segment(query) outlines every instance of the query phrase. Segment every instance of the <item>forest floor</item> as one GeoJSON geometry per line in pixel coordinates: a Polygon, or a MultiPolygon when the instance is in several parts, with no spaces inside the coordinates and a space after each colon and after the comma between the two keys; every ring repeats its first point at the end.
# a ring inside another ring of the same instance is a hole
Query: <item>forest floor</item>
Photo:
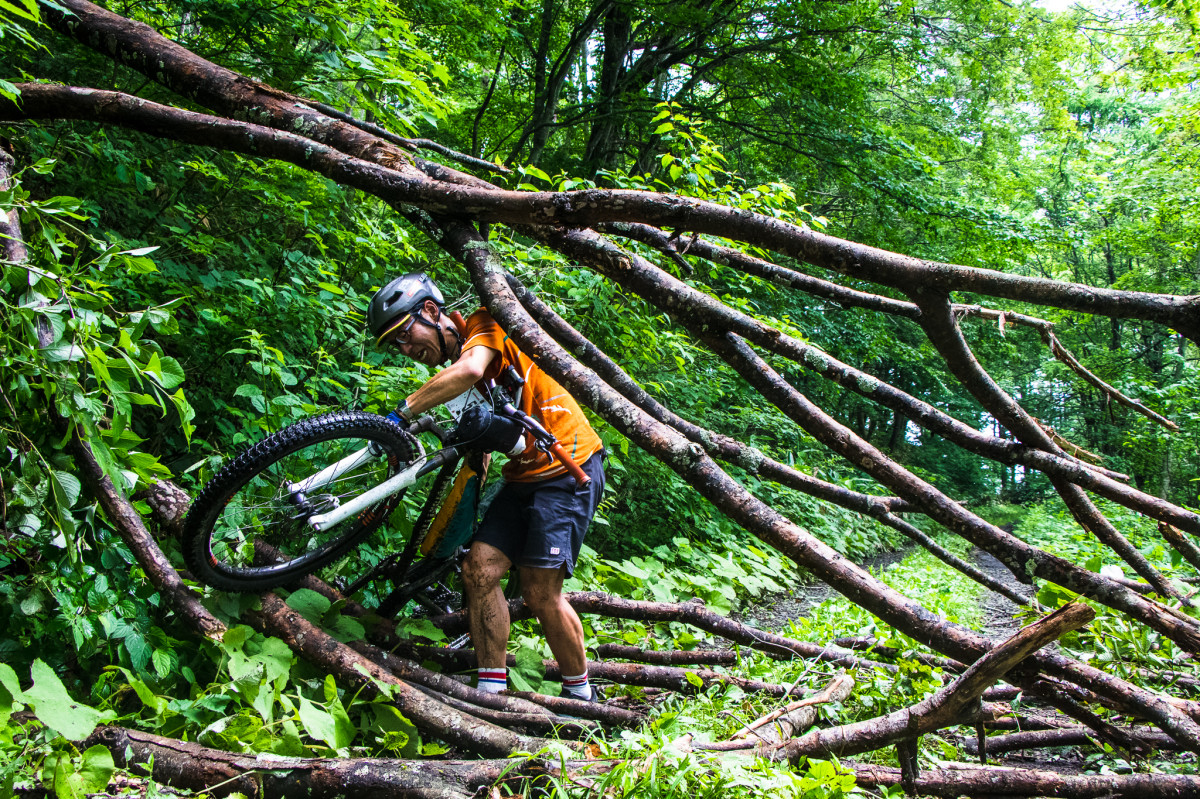
{"type": "MultiPolygon", "coordinates": [[[[824,583],[814,582],[789,592],[764,598],[735,610],[731,617],[761,629],[787,634],[788,621],[809,615],[818,605],[837,597],[836,592],[824,583]]],[[[1087,764],[1084,752],[1078,747],[1050,749],[1035,749],[989,756],[989,764],[1037,769],[1042,768],[1067,773],[1081,773],[1087,764]]],[[[1004,640],[1018,631],[1022,625],[1016,618],[1018,606],[1005,597],[985,589],[980,589],[978,631],[998,641],[1004,640]]],[[[996,580],[1018,589],[1025,590],[1008,569],[989,553],[973,548],[967,556],[974,566],[996,580]]],[[[882,552],[860,561],[859,565],[875,574],[880,575],[920,550],[915,545],[896,550],[882,552]]],[[[973,736],[973,730],[963,728],[957,741],[960,745],[967,736],[973,736]]],[[[963,752],[963,761],[972,759],[963,752]]]]}

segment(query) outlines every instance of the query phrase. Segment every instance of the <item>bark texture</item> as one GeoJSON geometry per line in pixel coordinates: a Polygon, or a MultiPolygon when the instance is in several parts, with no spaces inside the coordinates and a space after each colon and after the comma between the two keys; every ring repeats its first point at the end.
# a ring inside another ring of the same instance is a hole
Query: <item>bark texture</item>
{"type": "Polygon", "coordinates": [[[389,799],[466,799],[497,783],[505,772],[515,775],[520,773],[509,760],[439,761],[320,758],[297,758],[233,753],[111,725],[97,728],[85,743],[102,745],[109,749],[118,767],[138,767],[155,780],[175,787],[222,796],[238,793],[250,797],[308,798],[319,799],[385,797],[389,799]]]}

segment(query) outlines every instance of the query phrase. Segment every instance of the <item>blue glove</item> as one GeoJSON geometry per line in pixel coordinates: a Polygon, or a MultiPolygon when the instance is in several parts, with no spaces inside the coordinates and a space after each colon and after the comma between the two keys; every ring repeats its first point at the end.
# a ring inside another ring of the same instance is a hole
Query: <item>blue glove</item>
{"type": "Polygon", "coordinates": [[[411,423],[400,414],[398,410],[394,410],[386,415],[386,418],[396,424],[403,429],[407,431],[411,423]]]}

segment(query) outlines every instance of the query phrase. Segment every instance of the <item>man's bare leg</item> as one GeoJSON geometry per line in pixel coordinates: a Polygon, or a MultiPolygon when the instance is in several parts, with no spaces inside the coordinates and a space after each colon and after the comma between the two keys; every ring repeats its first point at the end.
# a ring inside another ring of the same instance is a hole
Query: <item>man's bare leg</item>
{"type": "Polygon", "coordinates": [[[578,616],[562,594],[565,567],[551,569],[528,567],[521,567],[520,573],[523,598],[540,622],[547,641],[564,675],[583,675],[587,670],[583,628],[578,616]]]}
{"type": "Polygon", "coordinates": [[[484,542],[477,542],[472,545],[463,564],[463,581],[468,604],[468,618],[471,638],[480,668],[503,668],[505,664],[510,625],[510,617],[507,603],[500,585],[500,580],[512,565],[510,560],[497,548],[484,542]]]}

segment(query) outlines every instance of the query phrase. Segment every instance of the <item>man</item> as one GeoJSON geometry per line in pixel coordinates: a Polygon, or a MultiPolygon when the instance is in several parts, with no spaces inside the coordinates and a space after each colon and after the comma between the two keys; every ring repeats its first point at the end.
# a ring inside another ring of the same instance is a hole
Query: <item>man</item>
{"type": "Polygon", "coordinates": [[[583,630],[578,617],[561,593],[564,579],[571,575],[604,485],[602,444],[574,399],[515,346],[486,310],[478,310],[465,320],[445,313],[442,293],[424,273],[409,273],[388,283],[373,297],[368,310],[368,326],[378,345],[388,345],[407,357],[432,367],[451,362],[403,401],[396,412],[404,421],[457,397],[479,382],[494,379],[513,366],[525,382],[514,404],[549,430],[592,480],[579,486],[561,463],[536,448],[528,435],[502,470],[504,484],[485,515],[462,566],[470,629],[478,660],[478,687],[493,693],[507,688],[506,653],[511,619],[499,581],[515,563],[519,568],[522,596],[539,621],[563,674],[563,695],[596,702],[597,693],[588,680],[583,630]]]}

